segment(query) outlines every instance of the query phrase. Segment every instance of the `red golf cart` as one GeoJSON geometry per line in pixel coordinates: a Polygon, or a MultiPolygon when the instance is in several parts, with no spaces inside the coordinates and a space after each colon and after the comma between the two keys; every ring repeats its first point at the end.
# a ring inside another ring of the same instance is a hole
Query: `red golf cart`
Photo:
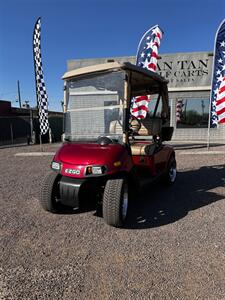
{"type": "Polygon", "coordinates": [[[129,200],[141,187],[159,178],[167,184],[173,184],[176,178],[176,166],[175,153],[172,147],[162,142],[172,139],[173,127],[168,126],[168,114],[169,110],[168,99],[167,81],[157,74],[129,63],[108,62],[108,63],[76,69],[68,72],[63,76],[65,83],[64,99],[65,121],[65,142],[55,155],[51,164],[51,171],[44,179],[41,188],[40,203],[45,210],[58,213],[64,206],[75,208],[81,208],[84,195],[88,198],[95,194],[102,202],[103,218],[107,224],[117,227],[122,226],[126,218],[129,200]],[[149,95],[151,99],[149,103],[149,109],[145,119],[140,120],[132,116],[131,109],[133,98],[141,95],[149,95]]]}

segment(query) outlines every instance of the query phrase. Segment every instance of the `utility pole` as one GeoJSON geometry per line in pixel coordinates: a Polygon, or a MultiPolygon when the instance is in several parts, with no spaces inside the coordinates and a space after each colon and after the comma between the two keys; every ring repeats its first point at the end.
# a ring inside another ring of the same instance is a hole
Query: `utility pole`
{"type": "Polygon", "coordinates": [[[21,109],[22,105],[21,107],[21,102],[20,89],[20,84],[18,79],[17,83],[18,89],[18,96],[19,106],[21,109]]]}

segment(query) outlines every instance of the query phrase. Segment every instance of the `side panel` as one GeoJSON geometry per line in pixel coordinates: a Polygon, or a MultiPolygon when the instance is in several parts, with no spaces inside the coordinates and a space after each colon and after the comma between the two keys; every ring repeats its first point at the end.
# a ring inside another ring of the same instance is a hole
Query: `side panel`
{"type": "Polygon", "coordinates": [[[171,155],[174,155],[174,151],[172,147],[164,145],[163,145],[157,153],[157,151],[152,155],[134,155],[132,156],[133,162],[136,168],[137,168],[140,173],[146,172],[150,172],[152,176],[155,176],[160,174],[161,173],[165,172],[167,167],[168,161],[171,155]]]}
{"type": "Polygon", "coordinates": [[[173,148],[169,146],[165,145],[160,151],[154,154],[154,157],[155,167],[157,170],[157,172],[162,172],[162,173],[166,170],[168,162],[168,161],[170,157],[174,152],[173,148]]]}
{"type": "Polygon", "coordinates": [[[150,176],[154,176],[157,174],[156,172],[154,160],[154,156],[153,155],[149,156],[145,155],[146,156],[138,155],[133,155],[132,157],[134,165],[137,169],[140,174],[145,173],[143,174],[149,173],[150,176]]]}

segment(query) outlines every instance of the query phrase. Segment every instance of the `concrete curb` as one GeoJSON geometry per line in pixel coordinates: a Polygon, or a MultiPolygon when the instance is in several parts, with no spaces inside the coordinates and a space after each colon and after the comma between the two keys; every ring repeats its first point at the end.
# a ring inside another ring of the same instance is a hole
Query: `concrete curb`
{"type": "Polygon", "coordinates": [[[211,150],[207,151],[186,151],[184,152],[180,151],[179,153],[179,150],[176,150],[176,154],[179,155],[225,155],[225,151],[209,151],[211,150]]]}
{"type": "Polygon", "coordinates": [[[51,156],[55,155],[55,152],[29,152],[25,153],[17,153],[13,155],[16,156],[20,156],[24,157],[31,156],[51,156]]]}

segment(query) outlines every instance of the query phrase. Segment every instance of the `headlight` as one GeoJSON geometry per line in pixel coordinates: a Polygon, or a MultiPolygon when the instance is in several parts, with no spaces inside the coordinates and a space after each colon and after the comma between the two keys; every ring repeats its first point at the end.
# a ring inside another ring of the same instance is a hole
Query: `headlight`
{"type": "Polygon", "coordinates": [[[55,170],[59,171],[61,168],[61,164],[57,162],[53,161],[51,165],[51,167],[54,171],[55,170]]]}
{"type": "Polygon", "coordinates": [[[103,170],[101,166],[93,166],[92,169],[92,173],[96,175],[103,174],[103,170]]]}
{"type": "Polygon", "coordinates": [[[86,175],[101,175],[105,173],[106,171],[106,167],[104,166],[88,166],[86,169],[86,175]]]}

